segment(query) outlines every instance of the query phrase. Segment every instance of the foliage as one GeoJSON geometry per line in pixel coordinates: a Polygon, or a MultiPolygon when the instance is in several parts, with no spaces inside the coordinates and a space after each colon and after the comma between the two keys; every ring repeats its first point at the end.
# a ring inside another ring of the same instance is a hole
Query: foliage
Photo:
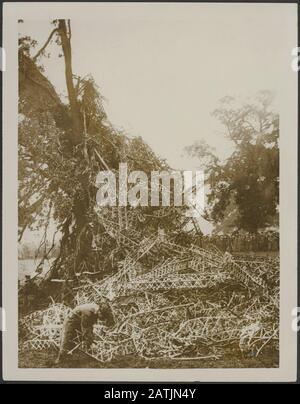
{"type": "Polygon", "coordinates": [[[198,157],[208,173],[209,194],[208,196],[207,217],[220,227],[230,225],[231,229],[237,228],[254,233],[261,229],[278,223],[279,183],[279,116],[271,110],[273,96],[270,92],[262,91],[254,99],[240,106],[233,97],[226,97],[221,100],[219,108],[214,111],[213,115],[222,123],[226,130],[225,135],[234,145],[234,150],[231,156],[224,162],[217,158],[213,149],[204,142],[199,142],[187,148],[187,152],[194,157],[198,157]]]}

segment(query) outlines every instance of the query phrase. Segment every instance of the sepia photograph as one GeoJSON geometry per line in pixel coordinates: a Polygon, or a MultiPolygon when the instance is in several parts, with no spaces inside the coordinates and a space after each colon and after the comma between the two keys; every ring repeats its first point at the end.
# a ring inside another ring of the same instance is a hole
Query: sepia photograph
{"type": "Polygon", "coordinates": [[[281,366],[281,328],[282,278],[285,292],[296,286],[287,270],[296,271],[294,266],[283,265],[282,246],[286,224],[281,212],[287,206],[282,194],[282,153],[287,156],[286,142],[294,143],[294,131],[286,132],[286,94],[282,88],[284,67],[292,73],[289,23],[297,13],[291,5],[223,4],[98,4],[95,13],[72,12],[72,4],[66,4],[62,14],[17,13],[17,126],[17,285],[18,369],[277,369],[281,366]]]}

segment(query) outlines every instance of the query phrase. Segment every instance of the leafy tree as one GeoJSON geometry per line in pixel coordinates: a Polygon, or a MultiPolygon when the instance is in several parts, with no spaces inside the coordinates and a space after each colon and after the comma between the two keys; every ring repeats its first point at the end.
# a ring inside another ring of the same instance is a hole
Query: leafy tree
{"type": "Polygon", "coordinates": [[[207,171],[207,182],[210,190],[208,195],[206,217],[217,225],[217,229],[241,229],[255,234],[260,229],[278,223],[279,183],[279,116],[271,109],[273,97],[269,91],[262,91],[252,101],[239,105],[233,97],[225,97],[220,102],[220,106],[212,113],[223,125],[225,129],[225,135],[234,145],[234,150],[231,156],[224,162],[217,158],[214,150],[202,141],[190,146],[186,150],[191,156],[199,158],[203,166],[207,171]]]}

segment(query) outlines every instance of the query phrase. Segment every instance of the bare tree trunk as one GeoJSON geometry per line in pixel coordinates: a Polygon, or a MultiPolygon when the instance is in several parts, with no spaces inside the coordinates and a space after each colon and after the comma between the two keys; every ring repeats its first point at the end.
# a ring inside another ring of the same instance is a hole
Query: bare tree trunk
{"type": "Polygon", "coordinates": [[[58,31],[61,41],[65,62],[65,75],[67,88],[70,107],[72,121],[73,131],[73,135],[71,140],[73,144],[78,145],[83,139],[83,124],[82,120],[79,106],[73,81],[72,60],[71,37],[70,22],[67,24],[66,20],[59,20],[58,27],[58,31]]]}
{"type": "MultiPolygon", "coordinates": [[[[87,218],[90,207],[89,188],[89,178],[87,173],[82,172],[77,178],[78,182],[81,186],[74,198],[73,202],[72,217],[73,220],[67,221],[63,231],[61,246],[61,254],[59,261],[63,260],[70,255],[74,255],[74,264],[73,269],[70,268],[62,275],[68,279],[78,273],[82,267],[82,263],[86,261],[91,248],[91,243],[89,235],[87,218]],[[75,222],[71,234],[69,231],[69,226],[75,222]]],[[[84,130],[83,117],[81,113],[73,80],[72,61],[71,36],[71,28],[69,20],[58,20],[58,34],[60,38],[65,62],[65,76],[68,95],[72,126],[70,133],[70,140],[73,147],[83,142],[84,138],[84,130]]],[[[85,159],[83,154],[79,148],[75,155],[78,160],[78,166],[81,166],[85,159]]],[[[59,270],[56,265],[55,273],[58,274],[59,270]]]]}

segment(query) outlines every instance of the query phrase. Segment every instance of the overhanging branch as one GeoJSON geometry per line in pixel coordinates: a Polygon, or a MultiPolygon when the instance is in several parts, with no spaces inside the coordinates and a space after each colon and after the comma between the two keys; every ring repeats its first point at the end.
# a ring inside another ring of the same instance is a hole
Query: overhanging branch
{"type": "Polygon", "coordinates": [[[44,51],[46,49],[52,38],[55,33],[59,31],[58,30],[56,27],[50,34],[45,44],[44,45],[37,53],[37,54],[31,59],[35,62],[37,59],[44,51]]]}

